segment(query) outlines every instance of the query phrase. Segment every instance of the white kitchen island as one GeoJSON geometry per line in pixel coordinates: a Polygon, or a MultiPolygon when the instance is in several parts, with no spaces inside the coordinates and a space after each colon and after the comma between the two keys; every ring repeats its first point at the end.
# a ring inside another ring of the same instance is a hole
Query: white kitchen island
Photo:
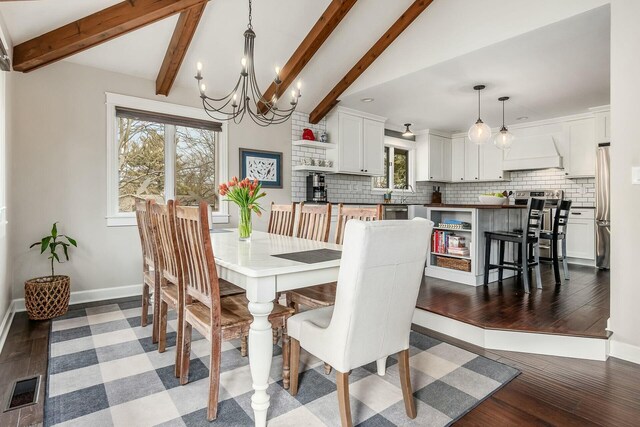
{"type": "MultiPolygon", "coordinates": [[[[485,245],[484,231],[511,231],[522,226],[522,218],[526,210],[526,206],[501,205],[447,204],[438,205],[426,205],[426,217],[434,222],[434,234],[439,231],[448,231],[465,238],[469,252],[468,256],[455,255],[436,250],[430,244],[425,271],[425,276],[437,278],[474,286],[483,285],[485,245]],[[468,223],[471,227],[464,229],[453,229],[440,225],[447,220],[456,220],[468,223]]],[[[492,247],[492,263],[497,263],[497,242],[493,242],[496,247],[492,247]]],[[[514,258],[508,246],[504,259],[511,262],[514,258]]],[[[490,272],[490,282],[496,281],[498,277],[498,270],[490,272]]],[[[514,271],[504,270],[504,278],[514,276],[514,271]]]]}

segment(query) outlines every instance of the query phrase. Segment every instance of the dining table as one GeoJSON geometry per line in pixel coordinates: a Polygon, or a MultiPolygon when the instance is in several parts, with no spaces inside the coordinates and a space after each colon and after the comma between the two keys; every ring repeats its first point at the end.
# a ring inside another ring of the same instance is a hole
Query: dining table
{"type": "Polygon", "coordinates": [[[337,281],[342,245],[256,231],[252,233],[250,240],[240,241],[237,229],[214,229],[211,233],[211,242],[219,277],[245,289],[248,302],[248,308],[253,318],[250,328],[248,352],[250,369],[254,391],[251,401],[256,426],[266,426],[270,397],[267,391],[273,352],[272,329],[268,317],[272,310],[278,293],[333,281],[337,281]]]}

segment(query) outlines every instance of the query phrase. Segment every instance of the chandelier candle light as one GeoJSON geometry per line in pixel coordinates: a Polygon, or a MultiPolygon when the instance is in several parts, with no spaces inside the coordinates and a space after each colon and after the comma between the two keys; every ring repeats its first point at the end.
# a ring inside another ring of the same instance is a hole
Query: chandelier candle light
{"type": "Polygon", "coordinates": [[[251,237],[252,227],[251,215],[254,211],[259,217],[263,209],[257,201],[262,197],[266,196],[266,192],[261,192],[261,185],[256,178],[252,181],[248,178],[244,178],[241,182],[238,177],[234,177],[227,183],[223,183],[219,185],[219,194],[227,197],[226,201],[231,201],[238,205],[239,209],[239,213],[238,234],[241,241],[249,241],[251,237]]]}
{"type": "Polygon", "coordinates": [[[509,131],[505,125],[505,107],[504,102],[510,99],[508,98],[510,97],[504,96],[497,99],[502,102],[502,119],[502,127],[499,132],[494,139],[494,145],[498,148],[503,150],[507,150],[511,147],[514,137],[514,135],[509,131]]]}
{"type": "Polygon", "coordinates": [[[276,95],[280,92],[280,68],[275,66],[275,77],[273,81],[276,86],[275,94],[269,101],[264,98],[256,80],[254,64],[254,43],[256,36],[252,26],[252,1],[249,0],[249,12],[247,29],[244,33],[244,54],[241,60],[241,68],[240,75],[234,88],[225,96],[221,98],[214,98],[206,95],[206,86],[204,82],[202,73],[203,67],[202,63],[198,62],[196,76],[204,109],[209,116],[217,120],[233,120],[236,124],[241,122],[247,113],[255,123],[264,127],[273,124],[285,123],[295,110],[301,95],[301,81],[297,82],[296,89],[291,91],[290,107],[283,109],[278,108],[278,99],[276,95]]]}
{"type": "Polygon", "coordinates": [[[471,141],[478,145],[482,145],[488,141],[491,136],[491,130],[489,126],[483,122],[480,116],[480,92],[487,86],[483,85],[477,85],[472,88],[478,92],[478,118],[475,124],[471,126],[468,132],[468,136],[471,141]]]}

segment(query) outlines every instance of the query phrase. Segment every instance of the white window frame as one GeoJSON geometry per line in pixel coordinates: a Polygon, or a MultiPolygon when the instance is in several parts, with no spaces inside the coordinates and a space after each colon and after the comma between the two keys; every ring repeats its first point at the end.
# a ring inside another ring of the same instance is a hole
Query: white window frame
{"type": "MultiPolygon", "coordinates": [[[[119,212],[118,196],[119,186],[119,165],[118,152],[116,144],[117,130],[116,106],[196,119],[205,120],[212,120],[202,109],[113,93],[106,92],[106,116],[107,130],[106,134],[107,150],[107,226],[136,226],[135,212],[119,212]]],[[[168,132],[165,136],[165,198],[170,199],[174,198],[175,184],[175,153],[174,140],[168,132]]],[[[217,154],[218,158],[217,173],[218,182],[228,181],[228,131],[227,123],[222,121],[222,131],[218,133],[218,139],[217,154]]],[[[228,203],[219,203],[219,210],[211,212],[211,223],[229,223],[228,203]]]]}
{"type": "MultiPolygon", "coordinates": [[[[415,176],[416,147],[414,142],[388,136],[385,136],[384,143],[384,147],[390,149],[389,154],[389,164],[384,167],[389,169],[389,185],[393,187],[393,181],[394,165],[392,160],[393,156],[393,149],[398,148],[408,151],[408,183],[415,189],[416,183],[415,176]]],[[[411,189],[381,188],[374,187],[374,177],[371,180],[371,186],[372,192],[381,193],[386,193],[390,191],[400,193],[412,193],[411,189]]]]}

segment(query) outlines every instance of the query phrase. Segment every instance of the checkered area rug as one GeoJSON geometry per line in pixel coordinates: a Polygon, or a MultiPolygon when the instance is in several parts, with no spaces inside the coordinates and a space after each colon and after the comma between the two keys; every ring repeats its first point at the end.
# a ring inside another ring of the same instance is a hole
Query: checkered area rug
{"type": "MultiPolygon", "coordinates": [[[[71,310],[64,316],[52,322],[45,408],[45,425],[102,426],[201,426],[253,426],[251,403],[252,387],[248,358],[240,356],[240,341],[223,342],[222,351],[218,419],[212,423],[206,421],[208,386],[209,343],[194,331],[189,384],[181,387],[174,374],[176,315],[169,320],[168,349],[161,355],[151,341],[151,326],[140,327],[140,302],[130,300],[88,308],[71,310]]],[[[350,376],[351,408],[355,426],[442,426],[451,424],[520,373],[512,368],[412,331],[410,355],[411,375],[417,409],[417,419],[411,420],[406,416],[400,386],[397,359],[389,357],[386,376],[377,376],[375,363],[353,370],[350,376]]],[[[280,346],[274,346],[274,356],[268,391],[272,399],[268,417],[270,426],[340,426],[334,374],[325,375],[322,362],[302,350],[298,396],[293,397],[281,386],[282,354],[280,346]]]]}

